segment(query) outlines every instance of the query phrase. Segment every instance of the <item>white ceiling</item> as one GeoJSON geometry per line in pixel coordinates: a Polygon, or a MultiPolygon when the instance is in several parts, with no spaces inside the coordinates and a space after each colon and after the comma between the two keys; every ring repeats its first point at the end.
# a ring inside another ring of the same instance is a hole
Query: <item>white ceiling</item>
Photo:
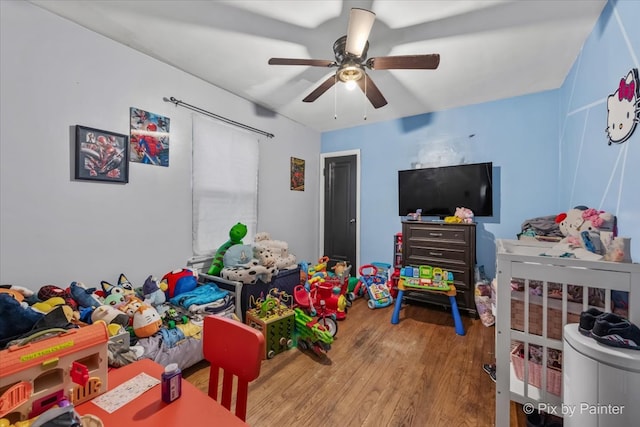
{"type": "MultiPolygon", "coordinates": [[[[206,1],[141,0],[137,1],[69,0],[34,0],[33,3],[237,95],[319,131],[332,130],[559,88],[605,6],[607,0],[489,0],[471,1],[369,0],[206,1]],[[370,37],[368,57],[439,53],[441,58],[438,70],[373,70],[368,73],[388,101],[388,105],[375,110],[359,90],[348,92],[341,83],[311,104],[301,100],[336,70],[318,67],[267,65],[269,57],[334,59],[332,47],[335,40],[346,33],[349,14],[351,7],[361,7],[377,13],[370,37]]],[[[158,94],[179,98],[181,94],[158,94]]],[[[223,116],[225,111],[213,111],[223,116]]]]}

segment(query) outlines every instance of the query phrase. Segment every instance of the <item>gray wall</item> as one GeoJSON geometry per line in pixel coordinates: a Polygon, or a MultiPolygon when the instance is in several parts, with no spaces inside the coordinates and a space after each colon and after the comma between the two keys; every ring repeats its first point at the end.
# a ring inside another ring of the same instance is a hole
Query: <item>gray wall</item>
{"type": "MultiPolygon", "coordinates": [[[[105,38],[26,2],[0,1],[1,27],[0,186],[0,283],[21,285],[36,290],[46,283],[67,287],[72,280],[98,286],[101,280],[116,281],[119,273],[125,273],[134,284],[141,284],[147,275],[161,276],[173,269],[183,267],[191,254],[191,112],[161,100],[171,96],[229,118],[275,134],[275,138],[263,141],[260,149],[258,231],[269,231],[273,238],[289,242],[290,251],[302,259],[316,259],[318,244],[318,176],[320,134],[285,118],[262,111],[252,104],[165,64],[105,38]],[[171,118],[170,166],[166,168],[132,163],[127,185],[76,181],[72,179],[73,167],[72,127],[77,124],[127,134],[129,107],[136,107],[171,118]],[[307,160],[306,192],[289,191],[289,161],[291,156],[307,160]]],[[[213,251],[224,242],[211,242],[213,251]]]]}

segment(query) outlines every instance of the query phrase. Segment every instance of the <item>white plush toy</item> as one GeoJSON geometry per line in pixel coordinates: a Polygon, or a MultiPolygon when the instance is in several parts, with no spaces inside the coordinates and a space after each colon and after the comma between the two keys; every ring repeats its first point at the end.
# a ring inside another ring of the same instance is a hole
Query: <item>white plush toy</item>
{"type": "Polygon", "coordinates": [[[607,249],[601,240],[600,236],[600,232],[615,232],[615,218],[612,214],[583,206],[578,206],[558,215],[555,221],[558,225],[561,232],[565,237],[555,246],[553,251],[548,253],[548,255],[561,255],[561,253],[572,252],[576,257],[584,259],[601,259],[607,249]]]}
{"type": "Polygon", "coordinates": [[[556,218],[555,222],[559,225],[559,229],[565,237],[564,241],[570,240],[571,237],[579,237],[582,232],[587,231],[587,232],[614,231],[615,223],[615,219],[612,214],[602,211],[598,211],[592,208],[587,208],[583,206],[579,206],[564,213],[559,214],[556,218]]]}
{"type": "Polygon", "coordinates": [[[270,283],[273,276],[278,273],[278,269],[275,265],[275,259],[270,250],[263,248],[261,249],[254,247],[252,252],[254,257],[247,263],[233,266],[226,266],[221,270],[220,275],[223,279],[235,281],[239,281],[245,284],[254,284],[259,279],[266,283],[270,283]]]}
{"type": "Polygon", "coordinates": [[[269,249],[275,258],[275,266],[280,270],[281,270],[297,266],[295,255],[289,253],[288,248],[288,243],[280,240],[272,240],[270,234],[266,232],[260,232],[255,235],[254,242],[254,247],[256,250],[269,249]]]}

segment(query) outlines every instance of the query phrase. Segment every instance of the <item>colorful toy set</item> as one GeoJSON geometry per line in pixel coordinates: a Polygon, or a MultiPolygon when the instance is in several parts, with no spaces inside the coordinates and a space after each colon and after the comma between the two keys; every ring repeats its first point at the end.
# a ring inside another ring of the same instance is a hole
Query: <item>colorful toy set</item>
{"type": "Polygon", "coordinates": [[[440,268],[423,265],[419,267],[405,267],[401,268],[400,279],[398,282],[398,294],[391,320],[391,324],[398,324],[400,320],[400,312],[402,305],[402,301],[405,291],[420,291],[433,292],[448,297],[454,322],[455,330],[456,334],[465,336],[465,332],[460,315],[456,299],[457,292],[454,283],[453,273],[440,268]]]}
{"type": "Polygon", "coordinates": [[[313,268],[306,267],[307,273],[305,283],[294,287],[294,298],[296,305],[302,309],[310,316],[318,316],[318,321],[329,330],[333,337],[337,334],[338,326],[335,320],[342,320],[346,318],[346,312],[350,302],[347,298],[347,293],[351,266],[339,261],[332,269],[334,273],[330,274],[326,271],[329,259],[323,256],[313,268]]]}
{"type": "Polygon", "coordinates": [[[439,291],[449,291],[454,280],[453,273],[442,269],[438,267],[434,267],[426,265],[423,265],[418,267],[403,267],[401,270],[400,276],[404,281],[404,286],[408,288],[414,288],[439,291]]]}
{"type": "Polygon", "coordinates": [[[390,293],[388,285],[388,266],[386,271],[381,270],[373,264],[361,266],[359,270],[360,276],[360,280],[366,291],[368,299],[367,305],[371,309],[386,307],[393,303],[393,298],[390,293]]]}
{"type": "Polygon", "coordinates": [[[0,352],[2,367],[0,371],[0,421],[8,420],[9,424],[31,419],[64,402],[68,402],[77,405],[107,391],[107,345],[109,334],[105,322],[97,322],[85,327],[63,331],[56,336],[16,346],[12,346],[0,352]]]}
{"type": "Polygon", "coordinates": [[[259,299],[254,303],[255,307],[246,311],[246,324],[262,332],[265,338],[265,357],[270,360],[277,354],[281,353],[293,347],[293,337],[295,326],[294,310],[285,304],[291,300],[291,296],[282,291],[273,288],[264,300],[259,299]]]}

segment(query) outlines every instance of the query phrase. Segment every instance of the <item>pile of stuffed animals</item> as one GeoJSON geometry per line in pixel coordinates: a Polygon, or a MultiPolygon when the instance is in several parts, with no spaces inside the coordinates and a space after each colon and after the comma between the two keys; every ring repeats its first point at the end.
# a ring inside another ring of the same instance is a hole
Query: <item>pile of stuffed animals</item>
{"type": "Polygon", "coordinates": [[[36,292],[20,286],[10,285],[0,285],[0,349],[19,343],[26,338],[48,329],[67,329],[79,327],[99,321],[103,321],[107,324],[110,335],[115,336],[127,330],[133,339],[150,337],[157,333],[176,317],[176,310],[193,315],[204,314],[209,306],[215,304],[219,306],[221,300],[228,301],[229,297],[228,292],[220,289],[214,284],[198,284],[198,276],[194,270],[184,268],[169,272],[159,281],[149,275],[142,286],[136,287],[121,273],[116,285],[106,281],[101,281],[101,289],[87,287],[79,282],[72,282],[68,288],[64,289],[54,285],[44,285],[36,292]],[[171,310],[172,319],[166,314],[171,310]]]}
{"type": "Polygon", "coordinates": [[[266,232],[256,233],[253,244],[243,244],[242,239],[246,234],[246,228],[245,224],[237,223],[229,232],[230,239],[218,249],[207,274],[221,277],[228,280],[241,282],[245,284],[255,284],[259,279],[265,283],[270,283],[275,275],[281,270],[297,267],[296,256],[288,252],[288,245],[285,241],[272,240],[270,234],[266,232]]]}
{"type": "Polygon", "coordinates": [[[558,215],[555,220],[561,232],[564,237],[544,255],[555,256],[572,257],[589,260],[602,260],[619,262],[626,261],[629,254],[624,242],[629,240],[617,237],[617,226],[615,216],[607,212],[584,206],[578,206],[558,215]]]}

